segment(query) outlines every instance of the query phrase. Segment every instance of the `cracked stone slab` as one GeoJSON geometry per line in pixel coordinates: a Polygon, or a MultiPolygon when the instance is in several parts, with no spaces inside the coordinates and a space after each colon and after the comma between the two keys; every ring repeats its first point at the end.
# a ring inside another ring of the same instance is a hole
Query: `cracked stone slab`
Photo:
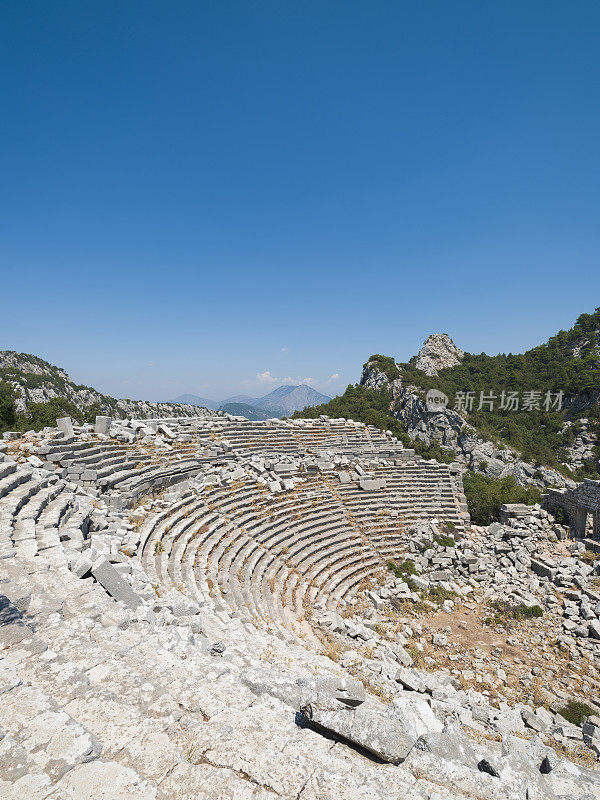
{"type": "Polygon", "coordinates": [[[144,716],[140,711],[117,696],[104,692],[89,692],[86,696],[72,700],[63,710],[94,734],[103,745],[103,758],[112,758],[133,740],[144,741],[150,734],[163,732],[168,720],[148,717],[144,716]]]}
{"type": "Polygon", "coordinates": [[[184,763],[178,765],[168,777],[159,785],[156,800],[221,800],[276,800],[277,795],[265,788],[258,786],[246,777],[237,774],[230,769],[221,769],[205,765],[197,765],[190,763],[184,763]]]}
{"type": "Polygon", "coordinates": [[[44,773],[26,774],[13,783],[4,780],[0,776],[0,798],[3,800],[46,800],[52,787],[51,781],[48,775],[44,773]]]}
{"type": "Polygon", "coordinates": [[[0,651],[4,651],[15,648],[24,649],[28,652],[42,652],[47,647],[35,634],[32,627],[16,622],[0,626],[0,651]]]}
{"type": "Polygon", "coordinates": [[[157,792],[156,786],[138,775],[134,770],[112,761],[95,761],[77,767],[65,775],[59,782],[51,793],[47,795],[47,800],[105,800],[156,800],[157,792]]]}
{"type": "Polygon", "coordinates": [[[299,800],[381,800],[388,797],[400,800],[455,800],[452,796],[444,793],[435,798],[426,791],[425,787],[420,788],[412,775],[398,768],[393,768],[393,772],[383,773],[379,765],[379,774],[373,774],[374,770],[365,769],[366,775],[362,770],[348,769],[340,772],[329,769],[319,769],[310,775],[299,796],[299,800]]]}
{"type": "MultiPolygon", "coordinates": [[[[56,700],[58,706],[63,706],[76,697],[83,695],[91,687],[86,675],[71,661],[55,654],[50,658],[46,659],[47,651],[41,658],[28,660],[19,664],[18,675],[23,682],[36,685],[40,690],[53,696],[56,700]]],[[[1,665],[0,667],[0,683],[1,679],[1,665]]]]}
{"type": "Polygon", "coordinates": [[[56,780],[75,765],[96,758],[101,751],[102,746],[95,736],[61,710],[57,710],[54,702],[38,690],[27,686],[21,686],[4,695],[0,708],[0,725],[24,751],[37,770],[46,772],[51,779],[56,780]]]}
{"type": "Polygon", "coordinates": [[[142,740],[133,739],[114,757],[116,761],[133,769],[144,778],[158,784],[180,763],[186,761],[186,754],[174,744],[166,733],[151,733],[142,740]]]}
{"type": "Polygon", "coordinates": [[[16,668],[5,660],[1,658],[0,663],[0,695],[15,688],[21,684],[22,680],[16,668]]]}
{"type": "Polygon", "coordinates": [[[315,765],[303,754],[283,753],[282,749],[295,737],[297,729],[294,723],[294,713],[289,707],[272,698],[262,698],[255,704],[241,713],[234,709],[227,709],[210,720],[230,726],[230,733],[216,740],[203,755],[204,760],[215,766],[228,768],[246,775],[255,783],[278,794],[297,796],[315,765]]]}
{"type": "MultiPolygon", "coordinates": [[[[14,740],[13,736],[7,735],[0,742],[0,776],[5,782],[13,783],[24,776],[35,770],[35,763],[28,755],[24,748],[14,740]]],[[[0,797],[2,797],[2,792],[0,788],[0,797]]]]}
{"type": "Polygon", "coordinates": [[[341,737],[371,753],[386,762],[399,763],[404,760],[414,745],[416,738],[406,734],[406,725],[385,710],[366,703],[354,709],[330,710],[314,706],[309,703],[300,709],[301,714],[311,724],[325,731],[341,737]]]}

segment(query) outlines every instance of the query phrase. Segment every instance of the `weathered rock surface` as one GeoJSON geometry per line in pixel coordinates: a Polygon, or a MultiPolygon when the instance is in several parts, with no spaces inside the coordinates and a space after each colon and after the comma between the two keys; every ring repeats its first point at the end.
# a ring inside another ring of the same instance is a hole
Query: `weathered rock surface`
{"type": "Polygon", "coordinates": [[[415,359],[415,366],[430,376],[438,375],[439,370],[455,366],[461,362],[464,355],[464,351],[460,350],[446,333],[441,334],[432,334],[427,338],[415,359]]]}
{"type": "MultiPolygon", "coordinates": [[[[566,549],[549,515],[537,508],[488,529],[467,531],[457,479],[446,466],[422,462],[387,434],[342,420],[247,422],[216,414],[187,420],[112,420],[73,428],[73,436],[51,429],[8,441],[0,453],[0,798],[38,800],[237,798],[463,800],[479,798],[592,797],[600,792],[598,772],[556,757],[537,734],[550,737],[570,755],[569,742],[581,747],[595,764],[598,720],[593,714],[582,727],[571,725],[554,710],[492,694],[501,683],[502,655],[490,657],[498,671],[496,684],[487,683],[488,656],[470,654],[474,675],[471,688],[449,625],[433,632],[424,618],[405,616],[405,604],[424,603],[431,588],[443,594],[441,608],[449,617],[464,604],[483,605],[485,596],[543,602],[549,617],[564,589],[568,612],[559,621],[591,625],[600,617],[591,596],[595,570],[566,549]],[[384,568],[391,554],[413,557],[412,586],[384,568]],[[451,547],[440,535],[450,523],[457,539],[451,547]],[[495,775],[478,769],[482,761],[495,765],[495,775]],[[508,738],[514,732],[527,748],[523,751],[508,738]],[[359,483],[385,479],[366,492],[359,483]],[[413,512],[420,518],[407,526],[402,517],[413,512]]],[[[599,639],[567,635],[573,643],[571,671],[585,663],[588,688],[594,687],[599,639]]]]}

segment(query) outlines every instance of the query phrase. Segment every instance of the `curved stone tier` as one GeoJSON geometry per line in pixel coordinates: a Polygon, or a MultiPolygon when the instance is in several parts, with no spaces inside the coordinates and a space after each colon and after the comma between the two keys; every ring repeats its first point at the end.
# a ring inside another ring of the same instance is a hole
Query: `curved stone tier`
{"type": "Polygon", "coordinates": [[[219,415],[194,419],[136,422],[112,431],[113,438],[78,429],[70,436],[50,435],[35,448],[40,467],[6,463],[0,472],[0,488],[6,522],[5,552],[29,558],[44,552],[54,558],[79,563],[72,553],[87,553],[130,559],[157,591],[178,587],[203,607],[207,605],[284,637],[307,636],[317,643],[307,622],[314,608],[336,610],[383,569],[387,558],[396,558],[407,549],[406,528],[410,522],[437,519],[462,530],[459,488],[448,466],[418,459],[387,433],[345,420],[279,421],[253,422],[219,415]],[[87,535],[86,524],[94,503],[125,511],[142,498],[150,498],[175,485],[180,493],[144,509],[147,513],[138,532],[115,531],[109,546],[100,529],[87,535]]]}

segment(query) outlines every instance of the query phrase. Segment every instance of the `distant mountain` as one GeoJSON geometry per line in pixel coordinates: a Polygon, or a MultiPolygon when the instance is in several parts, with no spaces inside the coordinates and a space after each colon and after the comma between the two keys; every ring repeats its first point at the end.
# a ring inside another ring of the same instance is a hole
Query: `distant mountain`
{"type": "Polygon", "coordinates": [[[305,408],[326,403],[332,399],[306,385],[302,384],[297,386],[281,386],[265,396],[257,398],[246,395],[236,395],[225,399],[220,403],[191,394],[182,394],[171,402],[202,406],[214,410],[224,410],[229,413],[255,420],[276,417],[289,416],[296,411],[300,411],[305,408]],[[245,410],[232,411],[228,406],[244,406],[245,410]],[[265,412],[265,416],[255,416],[259,410],[265,412]]]}
{"type": "Polygon", "coordinates": [[[257,398],[246,395],[237,395],[226,398],[221,401],[221,406],[226,404],[233,403],[239,403],[246,404],[254,406],[257,398]]]}
{"type": "Polygon", "coordinates": [[[270,413],[245,403],[228,402],[219,407],[219,411],[223,411],[235,416],[242,416],[249,420],[265,420],[272,416],[270,413]]]}
{"type": "Polygon", "coordinates": [[[317,391],[306,385],[302,384],[297,386],[281,386],[262,398],[253,402],[254,407],[270,412],[270,416],[289,416],[296,411],[300,411],[307,407],[314,406],[329,402],[331,398],[317,391]]]}
{"type": "Polygon", "coordinates": [[[219,407],[219,403],[209,399],[204,398],[191,394],[182,394],[170,402],[200,406],[215,410],[219,407]]]}

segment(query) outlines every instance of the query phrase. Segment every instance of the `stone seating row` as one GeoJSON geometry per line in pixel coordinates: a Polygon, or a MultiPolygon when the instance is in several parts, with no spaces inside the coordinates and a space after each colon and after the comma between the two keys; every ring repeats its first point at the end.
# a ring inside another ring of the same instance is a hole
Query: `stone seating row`
{"type": "MultiPolygon", "coordinates": [[[[172,509],[172,513],[162,512],[142,527],[138,548],[146,574],[158,584],[192,583],[195,597],[206,603],[207,593],[220,603],[225,602],[236,613],[259,624],[267,624],[284,637],[297,632],[306,610],[316,603],[326,604],[343,580],[345,589],[357,584],[383,564],[380,555],[350,527],[343,509],[318,477],[307,487],[291,496],[265,497],[262,488],[250,482],[233,492],[221,486],[205,493],[202,500],[181,501],[172,509]]],[[[338,600],[344,596],[344,590],[338,592],[338,600]]]]}
{"type": "MultiPolygon", "coordinates": [[[[431,462],[412,461],[400,466],[382,465],[374,468],[378,476],[386,477],[387,487],[380,491],[363,491],[356,483],[342,484],[334,471],[306,475],[293,490],[274,495],[246,476],[235,484],[205,487],[200,496],[192,494],[149,518],[139,530],[128,535],[125,549],[136,558],[155,587],[182,586],[201,603],[258,625],[266,625],[283,638],[297,634],[314,605],[334,607],[352,597],[357,588],[384,566],[386,558],[396,558],[407,546],[404,522],[414,519],[459,519],[449,469],[431,462]]],[[[197,456],[197,443],[205,430],[225,445],[217,461],[224,464],[229,447],[240,453],[305,453],[329,442],[337,446],[362,447],[376,455],[379,448],[395,446],[386,435],[377,430],[346,423],[241,422],[222,417],[207,426],[205,419],[172,422],[175,434],[188,430],[196,442],[196,451],[186,445],[156,456],[142,446],[110,442],[51,442],[45,455],[84,483],[93,481],[109,500],[125,506],[133,500],[192,478],[203,470],[206,459],[197,456]]],[[[76,518],[77,504],[64,481],[40,484],[25,470],[2,466],[0,470],[0,496],[10,496],[9,511],[1,512],[10,517],[10,549],[28,557],[48,550],[59,557],[63,547],[77,542],[77,532],[85,526],[85,513],[76,518]]]]}
{"type": "Polygon", "coordinates": [[[12,468],[10,474],[13,478],[10,492],[5,482],[0,500],[0,557],[30,559],[45,551],[48,557],[50,549],[62,561],[66,559],[60,539],[62,526],[71,518],[69,523],[72,533],[79,523],[80,534],[89,513],[72,516],[77,503],[74,491],[75,485],[48,474],[8,464],[2,464],[2,471],[12,468]]]}

